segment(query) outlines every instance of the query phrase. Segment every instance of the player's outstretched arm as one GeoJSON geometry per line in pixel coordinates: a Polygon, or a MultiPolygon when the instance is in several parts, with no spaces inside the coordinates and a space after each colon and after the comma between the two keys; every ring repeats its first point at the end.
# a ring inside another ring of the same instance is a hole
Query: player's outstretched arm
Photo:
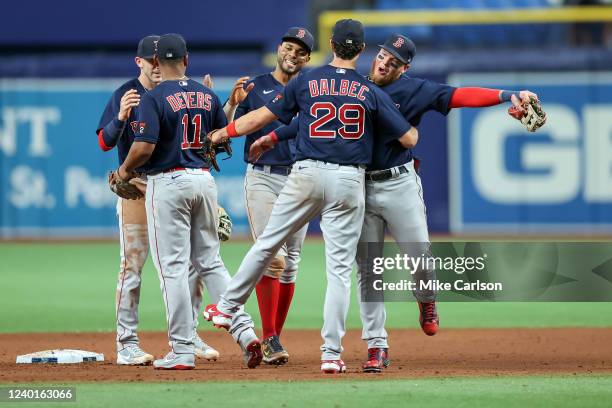
{"type": "Polygon", "coordinates": [[[299,121],[297,117],[294,117],[289,125],[283,125],[268,134],[258,139],[253,143],[251,145],[249,152],[249,160],[253,163],[259,160],[264,153],[274,148],[280,141],[284,141],[297,138],[299,126],[299,121]]]}
{"type": "Polygon", "coordinates": [[[278,137],[274,131],[266,135],[261,137],[251,144],[249,151],[249,161],[253,163],[257,162],[265,152],[272,150],[278,142],[278,137]]]}
{"type": "Polygon", "coordinates": [[[451,97],[449,104],[449,108],[476,107],[486,107],[498,105],[507,102],[512,102],[515,106],[523,101],[527,101],[532,97],[538,100],[538,95],[528,90],[518,91],[511,91],[495,89],[474,87],[464,87],[455,89],[451,97]]]}
{"type": "Polygon", "coordinates": [[[212,131],[209,135],[212,139],[212,143],[215,144],[221,143],[229,138],[252,133],[262,128],[277,119],[278,117],[265,106],[253,111],[232,122],[227,126],[221,129],[212,131]]]}
{"type": "Polygon", "coordinates": [[[411,127],[407,132],[398,139],[400,143],[403,147],[408,149],[411,148],[415,147],[418,141],[418,129],[415,127],[411,127]]]}

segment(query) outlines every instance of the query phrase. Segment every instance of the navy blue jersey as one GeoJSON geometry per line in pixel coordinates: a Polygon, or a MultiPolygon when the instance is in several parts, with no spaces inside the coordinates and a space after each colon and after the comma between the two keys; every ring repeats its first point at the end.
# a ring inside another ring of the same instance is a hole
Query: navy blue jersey
{"type": "Polygon", "coordinates": [[[176,167],[195,168],[209,167],[197,153],[202,146],[205,135],[212,130],[222,128],[228,124],[221,105],[217,96],[212,90],[192,79],[164,81],[153,90],[144,95],[139,106],[138,130],[134,140],[155,143],[156,146],[150,159],[142,168],[147,173],[152,173],[176,167]]]}
{"type": "Polygon", "coordinates": [[[339,68],[328,65],[314,69],[291,80],[282,94],[278,94],[266,107],[287,125],[298,112],[298,133],[296,141],[296,160],[311,159],[340,164],[365,165],[371,163],[373,143],[384,143],[399,138],[410,129],[410,125],[405,121],[389,97],[375,85],[352,69],[339,68]]]}
{"type": "MultiPolygon", "coordinates": [[[[432,110],[447,115],[450,110],[449,103],[455,88],[451,86],[417,78],[412,78],[403,74],[399,79],[381,88],[385,92],[389,95],[407,121],[414,126],[418,126],[424,113],[432,110]]],[[[385,144],[377,143],[374,148],[373,159],[367,170],[379,170],[394,167],[409,162],[413,157],[411,149],[406,149],[396,141],[385,144]]]]}
{"type": "MultiPolygon", "coordinates": [[[[283,91],[284,85],[277,81],[270,72],[254,78],[245,85],[245,87],[254,82],[254,87],[250,92],[245,99],[237,108],[235,115],[235,119],[261,107],[265,105],[272,100],[275,96],[283,91]]],[[[271,150],[263,154],[257,163],[264,165],[283,165],[288,166],[294,163],[294,158],[295,140],[280,142],[271,150]]],[[[266,135],[282,125],[279,121],[274,121],[263,128],[246,136],[244,151],[244,158],[245,162],[249,162],[248,157],[250,147],[254,141],[266,135]]]]}
{"type": "MultiPolygon", "coordinates": [[[[141,97],[147,92],[138,79],[134,78],[126,82],[114,91],[103,112],[96,130],[96,134],[114,120],[118,121],[117,117],[119,112],[121,98],[129,89],[135,89],[141,97]]],[[[129,117],[117,142],[117,147],[119,162],[121,165],[126,158],[135,136],[138,113],[136,108],[132,108],[129,117]]]]}

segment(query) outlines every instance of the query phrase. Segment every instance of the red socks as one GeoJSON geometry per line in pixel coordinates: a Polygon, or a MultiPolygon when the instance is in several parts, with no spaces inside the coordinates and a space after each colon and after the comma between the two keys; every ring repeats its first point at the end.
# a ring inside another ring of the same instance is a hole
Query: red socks
{"type": "Polygon", "coordinates": [[[278,279],[269,277],[264,275],[260,281],[256,286],[256,291],[261,319],[262,320],[263,338],[265,339],[278,333],[276,331],[277,309],[278,309],[279,301],[280,283],[278,279]]]}
{"type": "Polygon", "coordinates": [[[286,319],[292,300],[294,292],[295,287],[295,283],[281,283],[280,286],[277,309],[275,330],[277,335],[280,335],[286,319]]]}

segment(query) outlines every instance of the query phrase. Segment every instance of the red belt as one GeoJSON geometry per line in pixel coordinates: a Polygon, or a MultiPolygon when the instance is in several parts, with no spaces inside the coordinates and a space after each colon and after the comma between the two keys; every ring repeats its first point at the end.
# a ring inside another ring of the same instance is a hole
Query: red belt
{"type": "MultiPolygon", "coordinates": [[[[175,168],[171,168],[161,171],[164,173],[175,172],[173,171],[187,170],[188,168],[180,167],[173,167],[175,168]]],[[[210,171],[209,168],[195,168],[195,169],[199,170],[210,171]]],[[[193,170],[194,168],[189,168],[193,170]]]]}

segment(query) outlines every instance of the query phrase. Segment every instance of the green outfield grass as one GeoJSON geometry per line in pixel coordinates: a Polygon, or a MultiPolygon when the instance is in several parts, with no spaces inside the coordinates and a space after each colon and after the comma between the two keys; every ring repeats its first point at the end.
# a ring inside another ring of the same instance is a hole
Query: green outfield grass
{"type": "MultiPolygon", "coordinates": [[[[118,243],[105,243],[61,244],[24,244],[8,243],[0,244],[0,266],[3,290],[0,299],[0,332],[11,332],[114,331],[114,303],[118,264],[118,243]]],[[[439,305],[442,327],[525,327],[612,326],[612,303],[443,303],[439,305]]],[[[310,240],[305,243],[294,303],[287,322],[287,328],[320,328],[322,323],[322,308],[326,285],[325,280],[323,243],[319,240],[310,240]]],[[[165,330],[165,317],[157,274],[149,258],[144,272],[140,314],[140,330],[165,330]]],[[[416,305],[412,303],[388,303],[388,327],[417,327],[416,305]]],[[[222,246],[224,259],[231,273],[235,271],[251,244],[247,242],[233,242],[222,246]]],[[[360,328],[355,290],[353,295],[349,318],[349,327],[360,328]]],[[[254,317],[258,317],[254,295],[246,307],[254,317]]]]}
{"type": "MultiPolygon", "coordinates": [[[[503,406],[520,408],[536,406],[573,407],[609,407],[612,399],[612,376],[561,376],[549,377],[474,378],[358,381],[348,381],[337,378],[331,378],[326,380],[294,383],[244,383],[188,383],[174,384],[170,383],[126,384],[76,384],[76,403],[46,403],[50,407],[97,407],[106,408],[112,406],[136,407],[145,406],[149,408],[174,406],[189,407],[295,407],[299,406],[334,407],[407,407],[412,406],[470,408],[503,406]]],[[[19,403],[19,407],[40,406],[40,403],[19,403]]]]}

